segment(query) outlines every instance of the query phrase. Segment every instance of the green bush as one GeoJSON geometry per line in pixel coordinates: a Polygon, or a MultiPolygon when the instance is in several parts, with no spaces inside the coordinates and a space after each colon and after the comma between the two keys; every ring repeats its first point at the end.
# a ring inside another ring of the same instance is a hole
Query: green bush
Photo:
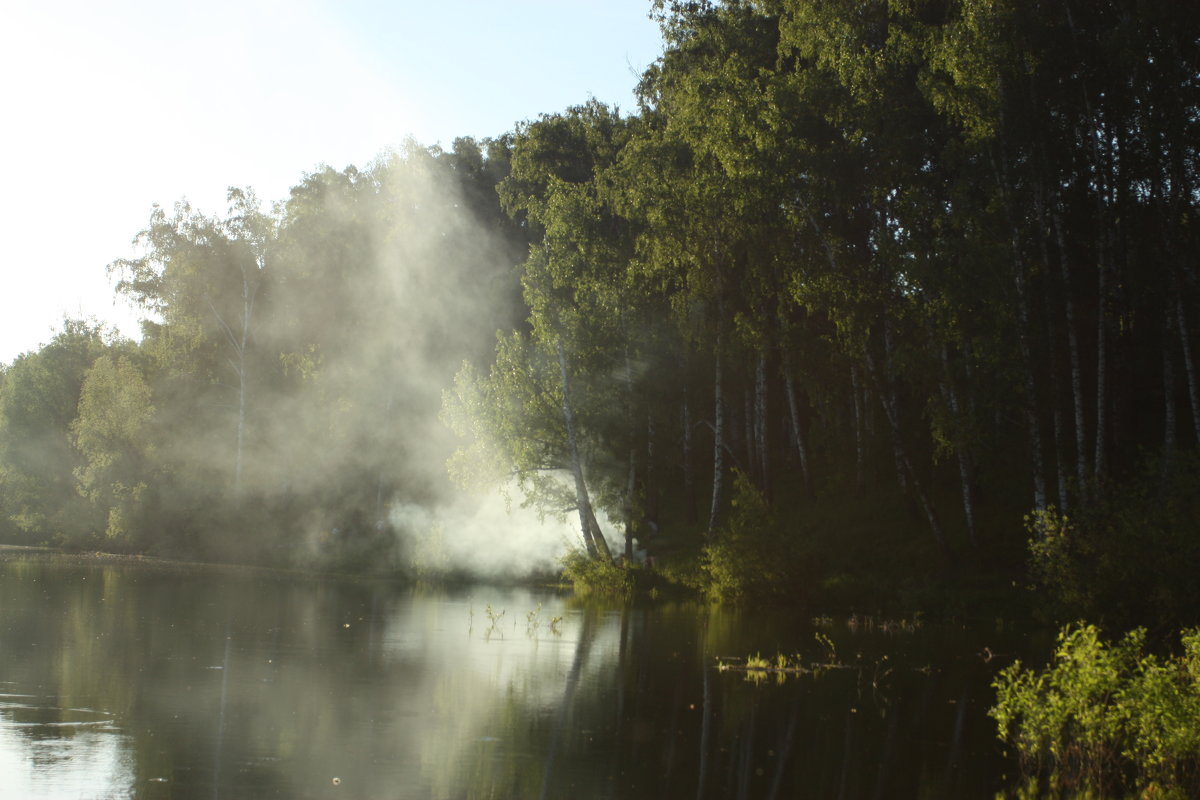
{"type": "Polygon", "coordinates": [[[1185,630],[1181,636],[1183,655],[1163,658],[1144,653],[1146,631],[1137,628],[1116,643],[1104,644],[1095,625],[1065,627],[1060,633],[1053,665],[1042,671],[1027,669],[1018,661],[1001,672],[994,683],[998,700],[989,713],[997,722],[1000,738],[1015,746],[1023,770],[1039,788],[1056,794],[1116,796],[1195,797],[1200,791],[1200,629],[1185,630]]]}
{"type": "Polygon", "coordinates": [[[799,549],[797,542],[791,541],[782,532],[764,495],[746,475],[736,470],[734,477],[734,492],[730,517],[718,531],[715,539],[703,547],[700,563],[704,591],[715,597],[732,600],[755,598],[795,598],[809,587],[801,576],[806,559],[799,549]]]}
{"type": "Polygon", "coordinates": [[[1092,618],[1124,628],[1147,624],[1160,625],[1168,629],[1200,623],[1200,581],[1196,580],[1196,568],[1200,560],[1200,460],[1195,455],[1174,460],[1166,470],[1160,459],[1151,459],[1134,478],[1107,488],[1089,507],[1070,517],[1051,509],[1030,515],[1026,520],[1030,535],[1030,570],[1044,597],[1043,607],[1057,618],[1092,618]]]}
{"type": "Polygon", "coordinates": [[[572,549],[561,560],[563,578],[571,583],[577,592],[586,593],[624,595],[632,593],[637,582],[636,573],[640,568],[635,565],[615,562],[610,560],[594,558],[581,549],[572,549]]]}

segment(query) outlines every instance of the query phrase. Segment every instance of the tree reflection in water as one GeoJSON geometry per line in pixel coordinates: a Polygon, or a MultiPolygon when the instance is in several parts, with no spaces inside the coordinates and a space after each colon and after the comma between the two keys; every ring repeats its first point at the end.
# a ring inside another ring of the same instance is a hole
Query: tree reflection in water
{"type": "MultiPolygon", "coordinates": [[[[387,584],[287,578],[241,570],[69,565],[45,560],[0,562],[0,673],[6,682],[0,702],[0,765],[24,764],[24,775],[0,770],[0,796],[135,796],[139,798],[273,798],[380,797],[481,798],[714,798],[992,796],[1000,787],[1001,762],[986,711],[992,666],[971,655],[981,648],[965,631],[926,630],[897,634],[840,627],[825,628],[850,664],[777,683],[716,671],[716,656],[812,649],[813,630],[807,617],[783,611],[768,616],[681,602],[606,608],[523,589],[420,590],[387,584]],[[472,613],[486,604],[506,612],[492,637],[471,624],[472,613]],[[544,616],[564,618],[556,627],[517,625],[541,604],[544,616]]],[[[1019,650],[990,631],[988,644],[1019,650]]]]}

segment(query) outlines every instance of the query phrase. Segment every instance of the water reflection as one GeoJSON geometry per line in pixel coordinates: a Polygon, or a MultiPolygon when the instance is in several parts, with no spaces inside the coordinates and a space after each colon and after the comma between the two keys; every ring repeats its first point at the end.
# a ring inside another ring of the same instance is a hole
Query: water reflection
{"type": "Polygon", "coordinates": [[[299,580],[242,571],[169,570],[136,565],[81,567],[31,560],[0,563],[0,797],[279,798],[791,798],[988,797],[999,788],[1000,762],[985,711],[992,670],[961,632],[926,630],[899,634],[825,627],[844,666],[776,684],[716,671],[715,657],[754,652],[819,652],[811,622],[679,603],[616,610],[585,605],[552,594],[510,589],[428,592],[375,583],[299,580]]]}

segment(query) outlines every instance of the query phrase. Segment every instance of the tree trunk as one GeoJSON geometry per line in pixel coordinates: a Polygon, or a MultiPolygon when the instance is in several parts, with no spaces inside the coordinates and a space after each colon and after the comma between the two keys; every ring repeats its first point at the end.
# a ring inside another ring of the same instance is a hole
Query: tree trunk
{"type": "Polygon", "coordinates": [[[244,443],[246,423],[246,376],[245,365],[243,356],[238,370],[239,384],[238,417],[236,436],[236,443],[234,489],[235,495],[240,496],[242,484],[243,462],[244,443]]]}
{"type": "Polygon", "coordinates": [[[755,393],[755,427],[756,447],[760,477],[760,487],[767,498],[771,498],[771,484],[769,468],[770,461],[768,444],[770,440],[768,434],[768,403],[767,358],[765,348],[759,354],[756,370],[755,393]]]}
{"type": "Polygon", "coordinates": [[[973,490],[973,463],[969,448],[963,438],[964,423],[961,408],[950,369],[948,349],[944,342],[941,348],[941,355],[944,377],[942,388],[945,402],[950,412],[955,427],[954,436],[954,445],[959,467],[960,483],[964,512],[964,517],[969,540],[973,548],[976,544],[976,532],[973,490]]]}
{"type": "Polygon", "coordinates": [[[557,351],[563,389],[563,411],[568,443],[569,454],[575,486],[577,506],[580,519],[582,537],[589,555],[593,558],[611,561],[611,555],[605,537],[600,529],[592,508],[586,486],[578,446],[570,397],[570,384],[564,348],[560,337],[557,343],[557,351]]]}
{"type": "MultiPolygon", "coordinates": [[[[633,561],[633,541],[637,527],[636,518],[639,504],[635,501],[636,477],[637,433],[635,425],[634,405],[633,372],[629,351],[629,338],[626,334],[624,349],[626,400],[626,423],[629,439],[629,466],[624,506],[625,528],[625,543],[624,552],[627,563],[633,561]]],[[[625,327],[625,317],[622,313],[622,327],[625,327]]]]}
{"type": "Polygon", "coordinates": [[[715,350],[714,391],[714,419],[713,480],[712,501],[706,534],[711,537],[715,531],[723,497],[724,459],[725,442],[724,437],[724,407],[721,345],[723,336],[718,332],[715,350]]]}
{"type": "Polygon", "coordinates": [[[851,365],[850,370],[854,417],[856,457],[855,468],[855,484],[857,493],[862,494],[865,490],[865,457],[863,407],[860,383],[857,366],[851,365]]]}
{"type": "MultiPolygon", "coordinates": [[[[1064,514],[1068,513],[1070,506],[1070,499],[1068,481],[1066,471],[1066,457],[1063,441],[1064,435],[1062,413],[1058,402],[1060,393],[1057,375],[1052,368],[1050,379],[1050,392],[1052,400],[1052,416],[1051,420],[1055,462],[1055,473],[1059,503],[1059,510],[1064,514]]],[[[1050,360],[1054,364],[1053,347],[1051,343],[1050,360]]],[[[1053,331],[1049,333],[1053,338],[1053,331]]]]}
{"type": "Polygon", "coordinates": [[[1176,443],[1177,423],[1175,405],[1175,381],[1170,342],[1173,327],[1170,312],[1168,308],[1164,333],[1164,345],[1162,349],[1162,376],[1164,403],[1163,409],[1164,419],[1163,458],[1164,474],[1168,471],[1173,460],[1176,443]]]}
{"type": "Polygon", "coordinates": [[[656,471],[657,467],[655,450],[656,428],[653,416],[648,413],[646,427],[647,432],[646,449],[645,455],[646,459],[643,476],[645,503],[645,518],[648,522],[651,534],[657,528],[659,501],[659,478],[656,471]]]}
{"type": "Polygon", "coordinates": [[[1182,288],[1176,280],[1175,295],[1175,312],[1176,328],[1181,345],[1183,356],[1193,422],[1197,445],[1200,446],[1200,382],[1197,377],[1197,372],[1191,346],[1188,324],[1182,297],[1182,288]]]}
{"type": "Polygon", "coordinates": [[[759,478],[757,466],[758,462],[757,449],[757,439],[755,431],[756,420],[755,419],[751,387],[746,387],[744,394],[744,406],[743,425],[741,429],[744,441],[745,462],[749,471],[748,476],[757,483],[759,478]]]}
{"type": "Polygon", "coordinates": [[[1056,210],[1052,215],[1059,251],[1060,269],[1063,285],[1068,348],[1070,363],[1076,449],[1076,477],[1079,484],[1080,499],[1086,502],[1086,493],[1088,469],[1082,376],[1071,279],[1071,264],[1061,216],[1056,210]]]}
{"type": "Polygon", "coordinates": [[[905,476],[904,480],[906,488],[916,499],[925,515],[931,531],[940,548],[948,556],[952,555],[936,512],[924,490],[920,480],[911,463],[901,438],[901,427],[891,374],[892,346],[890,327],[885,318],[884,329],[885,361],[883,371],[878,370],[868,348],[866,352],[867,367],[872,379],[880,389],[879,394],[892,435],[894,452],[898,464],[898,468],[905,476]]]}
{"type": "MultiPolygon", "coordinates": [[[[247,408],[248,382],[247,351],[250,338],[254,302],[258,286],[257,280],[251,280],[251,274],[243,263],[242,268],[243,285],[242,290],[243,303],[240,330],[236,333],[226,321],[210,298],[207,298],[208,305],[230,345],[234,357],[227,359],[238,378],[238,417],[236,427],[234,478],[234,495],[240,500],[242,485],[247,408]]],[[[255,262],[256,278],[260,275],[265,266],[260,258],[255,262]]]]}
{"type": "Polygon", "coordinates": [[[784,374],[784,380],[792,427],[794,442],[799,460],[805,491],[808,496],[812,496],[812,481],[809,467],[808,450],[803,432],[801,428],[794,382],[790,374],[784,374]]]}
{"type": "MultiPolygon", "coordinates": [[[[1106,205],[1114,200],[1114,185],[1111,158],[1106,166],[1099,140],[1110,141],[1108,128],[1102,117],[1094,113],[1087,81],[1084,76],[1080,83],[1085,115],[1085,127],[1082,133],[1089,145],[1085,150],[1090,159],[1096,210],[1095,222],[1098,234],[1095,239],[1097,248],[1096,259],[1097,271],[1096,412],[1092,478],[1098,484],[1106,469],[1108,378],[1108,294],[1109,290],[1108,263],[1110,248],[1108,233],[1106,205]]],[[[1064,9],[1072,40],[1078,50],[1078,33],[1069,4],[1064,9]]]]}
{"type": "MultiPolygon", "coordinates": [[[[1067,514],[1070,506],[1069,488],[1067,476],[1062,413],[1060,405],[1060,389],[1057,347],[1057,341],[1048,291],[1042,293],[1044,311],[1047,324],[1047,361],[1049,365],[1049,388],[1052,429],[1059,508],[1063,514],[1067,514]]],[[[1048,263],[1048,253],[1043,250],[1043,263],[1048,263]]]]}
{"type": "MultiPolygon", "coordinates": [[[[1070,501],[1064,446],[1063,420],[1060,399],[1059,363],[1057,353],[1057,337],[1049,287],[1041,293],[1047,334],[1047,361],[1049,365],[1049,389],[1052,418],[1052,429],[1059,508],[1064,514],[1068,512],[1070,501]]],[[[1049,230],[1048,217],[1043,189],[1041,183],[1035,183],[1035,213],[1042,230],[1049,230]]],[[[1049,248],[1046,235],[1039,235],[1037,239],[1043,267],[1049,276],[1050,262],[1049,248]]],[[[1064,296],[1069,296],[1069,287],[1064,287],[1064,296]]]]}
{"type": "Polygon", "coordinates": [[[688,522],[697,523],[697,509],[695,479],[693,467],[692,442],[693,425],[691,415],[686,377],[683,392],[682,423],[682,442],[683,474],[684,490],[688,522]]]}
{"type": "Polygon", "coordinates": [[[1106,439],[1108,394],[1107,390],[1108,370],[1108,271],[1103,240],[1105,236],[1103,229],[1100,234],[1101,252],[1098,256],[1097,301],[1097,345],[1096,411],[1095,444],[1093,462],[1093,481],[1098,485],[1105,471],[1106,439]]]}
{"type": "Polygon", "coordinates": [[[1031,328],[1028,293],[1024,264],[1020,252],[1019,232],[1015,227],[1012,231],[1013,278],[1017,294],[1018,330],[1018,342],[1022,360],[1025,395],[1024,411],[1030,439],[1030,452],[1035,508],[1044,509],[1047,504],[1047,495],[1043,451],[1043,435],[1037,407],[1037,395],[1030,341],[1031,328]]]}
{"type": "Polygon", "coordinates": [[[636,534],[636,523],[635,519],[636,505],[634,498],[636,487],[636,449],[631,447],[629,453],[629,462],[625,502],[625,533],[624,554],[627,562],[632,562],[633,556],[633,541],[636,534]]]}

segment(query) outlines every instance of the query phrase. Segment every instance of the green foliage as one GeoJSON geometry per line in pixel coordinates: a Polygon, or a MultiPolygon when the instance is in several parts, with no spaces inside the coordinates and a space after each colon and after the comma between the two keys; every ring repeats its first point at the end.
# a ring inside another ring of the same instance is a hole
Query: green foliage
{"type": "Polygon", "coordinates": [[[765,657],[758,653],[748,656],[743,664],[732,663],[724,660],[719,663],[719,672],[734,671],[744,672],[747,680],[756,684],[760,684],[773,676],[777,684],[781,685],[787,682],[789,677],[802,674],[806,671],[800,655],[789,656],[779,652],[773,660],[765,657]]]}
{"type": "Polygon", "coordinates": [[[444,525],[440,522],[434,522],[425,529],[413,528],[409,533],[411,539],[404,554],[404,559],[415,576],[422,580],[435,580],[450,575],[454,566],[446,552],[444,525]]]}
{"type": "Polygon", "coordinates": [[[714,597],[736,601],[773,597],[792,600],[799,600],[808,589],[803,572],[808,566],[804,551],[781,530],[763,493],[746,474],[735,470],[732,509],[727,520],[716,533],[714,540],[703,547],[700,565],[704,580],[703,588],[714,597]]]}
{"type": "MultiPolygon", "coordinates": [[[[822,2],[654,2],[666,49],[642,77],[635,116],[594,101],[542,116],[493,141],[454,140],[452,152],[410,143],[363,169],[313,171],[272,209],[237,189],[223,218],[181,204],[152,211],[136,257],[113,262],[119,292],[148,311],[142,344],[111,352],[105,336],[81,323],[6,369],[0,382],[0,534],[43,540],[147,542],[199,555],[225,552],[304,561],[332,527],[372,529],[392,502],[430,503],[449,491],[440,466],[454,448],[436,414],[466,440],[450,468],[460,483],[511,485],[542,512],[560,517],[577,508],[594,547],[593,515],[621,522],[664,569],[722,598],[809,597],[813,588],[836,605],[878,603],[894,587],[948,614],[944,585],[962,596],[979,574],[1009,586],[1024,549],[1011,532],[1025,508],[1058,504],[1031,519],[1033,572],[1054,610],[1106,620],[1194,620],[1200,606],[1199,468],[1177,454],[1198,443],[1186,428],[1200,299],[1190,255],[1199,251],[1200,85],[1191,59],[1200,29],[1189,4],[1053,3],[828,1],[822,2]],[[1159,448],[1172,457],[1122,486],[1137,454],[1159,448]],[[712,497],[709,534],[701,540],[702,494],[712,497]],[[740,466],[731,502],[725,485],[730,463],[740,466]]],[[[612,566],[569,563],[580,585],[624,586],[631,577],[612,566]]],[[[367,546],[328,553],[331,563],[376,559],[367,546]]]]}
{"type": "Polygon", "coordinates": [[[1200,458],[1193,454],[1175,459],[1164,472],[1162,461],[1151,460],[1129,481],[1108,487],[1095,504],[1068,518],[1052,508],[1027,516],[1031,573],[1049,601],[1047,610],[1061,616],[1086,616],[1125,626],[1136,624],[1181,625],[1194,624],[1200,611],[1200,582],[1196,581],[1195,565],[1200,562],[1200,539],[1195,535],[1200,519],[1200,458]]]}
{"type": "Polygon", "coordinates": [[[73,442],[85,459],[85,463],[75,470],[80,492],[105,513],[107,518],[104,535],[110,547],[129,546],[146,533],[144,521],[139,519],[151,479],[153,444],[149,441],[148,428],[154,414],[150,387],[128,357],[104,355],[96,360],[88,372],[82,385],[77,415],[70,425],[73,442]]]}
{"type": "Polygon", "coordinates": [[[65,320],[62,330],[43,349],[20,356],[6,369],[0,389],[0,513],[27,541],[64,543],[92,538],[97,524],[91,507],[76,489],[75,472],[85,461],[72,442],[71,424],[76,415],[81,390],[91,365],[110,348],[109,337],[102,328],[82,321],[65,320]]]}
{"type": "Polygon", "coordinates": [[[557,369],[548,354],[537,349],[526,335],[514,331],[507,335],[498,335],[494,362],[485,376],[473,365],[465,362],[455,378],[454,388],[444,393],[441,419],[466,442],[451,458],[448,464],[451,476],[464,487],[480,490],[514,480],[530,500],[540,507],[557,509],[569,506],[574,494],[560,476],[569,465],[561,404],[562,388],[556,379],[557,369]]]}
{"type": "Polygon", "coordinates": [[[1104,643],[1095,625],[1067,626],[1060,632],[1053,665],[1041,671],[1026,668],[1018,661],[1003,670],[994,682],[998,700],[989,713],[996,720],[1000,738],[1015,747],[1025,773],[1056,792],[1114,794],[1136,791],[1142,796],[1194,796],[1200,788],[1200,628],[1181,632],[1182,655],[1164,658],[1145,653],[1145,629],[1135,629],[1116,643],[1104,643]]]}
{"type": "Polygon", "coordinates": [[[641,582],[639,575],[643,570],[639,566],[622,562],[590,557],[585,550],[572,549],[561,558],[562,575],[579,593],[621,596],[631,595],[641,582]]]}

